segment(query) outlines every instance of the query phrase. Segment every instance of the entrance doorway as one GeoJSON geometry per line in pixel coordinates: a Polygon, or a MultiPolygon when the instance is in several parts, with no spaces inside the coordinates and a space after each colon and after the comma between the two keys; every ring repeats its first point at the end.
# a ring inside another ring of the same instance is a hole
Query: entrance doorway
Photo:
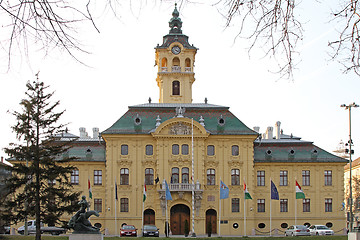
{"type": "Polygon", "coordinates": [[[151,209],[146,209],[144,212],[144,225],[155,225],[155,211],[151,209]]]}
{"type": "Polygon", "coordinates": [[[190,221],[190,208],[183,204],[179,204],[174,206],[173,206],[170,211],[170,228],[173,235],[182,235],[184,234],[185,226],[185,221],[187,221],[189,227],[190,221]]]}
{"type": "Polygon", "coordinates": [[[206,211],[206,222],[205,229],[207,233],[207,227],[210,221],[212,230],[211,232],[212,234],[216,234],[217,232],[217,214],[216,210],[212,209],[210,209],[206,211]]]}

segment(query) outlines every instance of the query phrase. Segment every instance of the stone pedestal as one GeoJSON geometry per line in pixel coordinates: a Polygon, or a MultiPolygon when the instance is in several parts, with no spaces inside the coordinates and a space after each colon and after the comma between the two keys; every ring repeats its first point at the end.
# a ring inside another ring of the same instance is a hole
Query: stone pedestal
{"type": "Polygon", "coordinates": [[[348,240],[360,240],[360,232],[349,232],[348,235],[348,240]]]}
{"type": "Polygon", "coordinates": [[[69,236],[69,240],[103,240],[103,234],[70,234],[69,236]]]}

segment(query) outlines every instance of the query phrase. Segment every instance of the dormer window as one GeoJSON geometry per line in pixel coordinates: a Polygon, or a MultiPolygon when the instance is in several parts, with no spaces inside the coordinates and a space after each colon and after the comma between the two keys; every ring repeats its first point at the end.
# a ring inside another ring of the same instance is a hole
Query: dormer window
{"type": "Polygon", "coordinates": [[[173,81],[172,84],[172,95],[180,95],[180,82],[178,81],[173,81]]]}

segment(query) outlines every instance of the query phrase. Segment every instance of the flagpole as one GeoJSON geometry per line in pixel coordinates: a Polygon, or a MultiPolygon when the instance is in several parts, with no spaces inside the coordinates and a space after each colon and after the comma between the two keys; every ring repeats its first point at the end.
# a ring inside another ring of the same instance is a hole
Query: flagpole
{"type": "MultiPolygon", "coordinates": [[[[246,197],[245,186],[244,189],[244,201],[243,199],[244,203],[244,236],[247,236],[246,231],[246,197]]],[[[244,179],[244,185],[245,183],[245,177],[244,179]]]]}
{"type": "Polygon", "coordinates": [[[271,185],[271,177],[270,180],[270,235],[271,237],[272,223],[272,215],[271,217],[272,211],[272,205],[271,202],[272,204],[271,198],[272,200],[271,195],[271,190],[272,192],[271,185]]]}
{"type": "Polygon", "coordinates": [[[219,199],[219,225],[218,230],[219,234],[218,235],[220,238],[221,234],[220,230],[221,216],[221,176],[220,178],[220,184],[219,199]]]}
{"type": "MultiPolygon", "coordinates": [[[[295,201],[294,199],[295,203],[295,216],[294,214],[295,218],[295,225],[297,225],[297,205],[296,190],[296,184],[295,186],[295,201]]],[[[296,177],[295,180],[296,182],[296,177]]]]}
{"type": "Polygon", "coordinates": [[[169,235],[168,219],[167,206],[167,204],[168,200],[166,200],[166,220],[165,225],[166,237],[170,236],[169,235]]]}
{"type": "MultiPolygon", "coordinates": [[[[142,206],[142,219],[141,217],[142,225],[142,236],[143,234],[144,229],[143,231],[144,223],[143,225],[144,222],[144,218],[143,220],[144,214],[144,192],[143,193],[143,197],[142,206]]],[[[146,190],[145,189],[145,179],[144,182],[144,187],[143,191],[144,191],[146,190]]]]}
{"type": "Polygon", "coordinates": [[[192,142],[192,235],[190,236],[195,237],[196,237],[196,235],[194,229],[194,203],[195,199],[194,192],[195,187],[194,182],[194,147],[193,130],[193,117],[192,119],[192,134],[191,138],[192,142]]]}
{"type": "MultiPolygon", "coordinates": [[[[115,194],[114,208],[115,212],[115,235],[119,235],[117,233],[117,207],[116,209],[117,201],[116,197],[117,191],[117,189],[114,190],[116,191],[115,194]]],[[[117,188],[116,179],[116,175],[115,178],[115,188],[117,188]]]]}

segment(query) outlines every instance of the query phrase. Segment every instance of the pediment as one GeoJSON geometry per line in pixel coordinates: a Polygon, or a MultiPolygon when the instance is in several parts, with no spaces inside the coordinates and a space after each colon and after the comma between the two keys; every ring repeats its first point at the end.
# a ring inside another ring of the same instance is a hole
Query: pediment
{"type": "Polygon", "coordinates": [[[207,137],[209,134],[203,126],[196,121],[192,121],[192,119],[181,117],[177,117],[179,118],[173,118],[166,121],[160,124],[157,128],[154,133],[152,133],[154,137],[191,137],[192,133],[192,128],[194,132],[194,137],[207,137]]]}

